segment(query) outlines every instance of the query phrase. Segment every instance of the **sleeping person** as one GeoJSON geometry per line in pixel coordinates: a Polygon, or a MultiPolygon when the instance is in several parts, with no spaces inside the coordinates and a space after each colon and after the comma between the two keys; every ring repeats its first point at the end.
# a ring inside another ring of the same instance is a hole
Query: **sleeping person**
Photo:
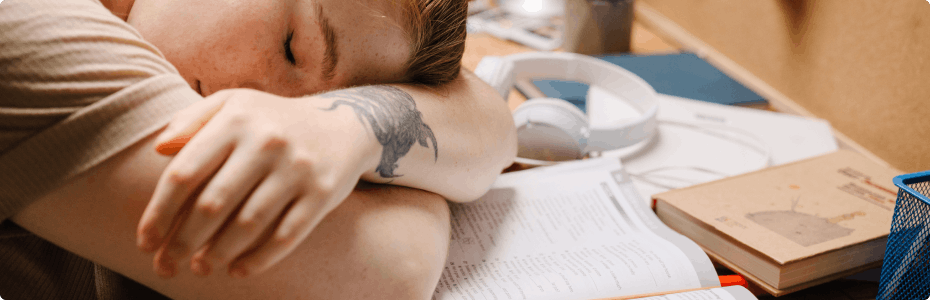
{"type": "Polygon", "coordinates": [[[446,200],[467,201],[478,198],[515,156],[516,143],[511,116],[505,102],[474,75],[460,69],[464,49],[466,0],[279,0],[257,1],[201,0],[7,0],[0,4],[0,197],[0,273],[0,297],[12,299],[373,299],[429,299],[442,270],[449,241],[449,214],[446,200]]]}

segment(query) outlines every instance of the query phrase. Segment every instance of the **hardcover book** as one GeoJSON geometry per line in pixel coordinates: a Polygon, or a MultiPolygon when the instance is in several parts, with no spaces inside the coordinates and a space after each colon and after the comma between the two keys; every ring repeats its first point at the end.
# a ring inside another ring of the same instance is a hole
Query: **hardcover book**
{"type": "Polygon", "coordinates": [[[791,292],[870,268],[880,266],[893,214],[896,189],[891,180],[901,171],[879,165],[854,152],[841,150],[834,153],[738,176],[654,195],[656,214],[665,224],[698,243],[713,259],[745,276],[776,296],[791,292]]]}

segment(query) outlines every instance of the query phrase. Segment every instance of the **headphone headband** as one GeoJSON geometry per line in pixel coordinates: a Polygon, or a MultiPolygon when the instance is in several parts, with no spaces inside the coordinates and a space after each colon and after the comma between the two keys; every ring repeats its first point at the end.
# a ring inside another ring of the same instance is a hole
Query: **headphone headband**
{"type": "Polygon", "coordinates": [[[475,70],[475,74],[491,85],[505,100],[516,81],[528,79],[550,79],[574,81],[597,86],[617,98],[624,99],[642,114],[632,121],[607,123],[580,129],[580,134],[586,138],[582,140],[582,152],[613,150],[633,145],[649,138],[655,133],[657,125],[656,116],[658,108],[655,91],[643,80],[634,74],[616,65],[593,57],[572,53],[550,52],[529,52],[500,57],[489,56],[484,58],[475,70]]]}

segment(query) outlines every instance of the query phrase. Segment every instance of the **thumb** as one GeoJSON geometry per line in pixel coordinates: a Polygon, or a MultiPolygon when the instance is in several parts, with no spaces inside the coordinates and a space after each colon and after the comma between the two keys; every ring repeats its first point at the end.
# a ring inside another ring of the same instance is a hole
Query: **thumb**
{"type": "Polygon", "coordinates": [[[190,140],[222,107],[225,102],[223,98],[219,97],[208,97],[178,112],[172,119],[165,130],[156,138],[156,152],[168,156],[177,154],[190,140]]]}

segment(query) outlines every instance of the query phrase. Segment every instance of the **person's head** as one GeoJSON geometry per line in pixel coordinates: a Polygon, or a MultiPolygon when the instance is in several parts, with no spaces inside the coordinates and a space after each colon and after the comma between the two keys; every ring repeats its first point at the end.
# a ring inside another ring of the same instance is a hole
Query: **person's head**
{"type": "Polygon", "coordinates": [[[412,42],[412,52],[405,67],[407,81],[423,84],[432,85],[441,84],[452,80],[458,75],[464,50],[467,9],[467,0],[403,0],[405,6],[404,11],[408,14],[404,19],[407,23],[405,27],[412,42]]]}
{"type": "Polygon", "coordinates": [[[300,96],[330,89],[362,84],[402,82],[441,84],[457,76],[464,47],[467,1],[458,0],[161,0],[135,0],[127,21],[162,52],[194,89],[206,96],[222,89],[239,87],[252,88],[284,96],[300,96]]]}

